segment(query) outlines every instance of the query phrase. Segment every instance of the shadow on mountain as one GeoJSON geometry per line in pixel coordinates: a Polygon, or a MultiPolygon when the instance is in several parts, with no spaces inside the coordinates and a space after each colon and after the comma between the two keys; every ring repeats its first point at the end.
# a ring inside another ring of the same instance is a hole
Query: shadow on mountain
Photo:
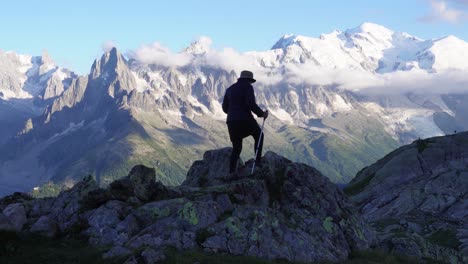
{"type": "Polygon", "coordinates": [[[182,145],[196,145],[203,144],[207,142],[207,139],[197,134],[184,129],[179,128],[176,128],[172,129],[162,129],[161,131],[168,135],[171,140],[173,144],[182,145]]]}

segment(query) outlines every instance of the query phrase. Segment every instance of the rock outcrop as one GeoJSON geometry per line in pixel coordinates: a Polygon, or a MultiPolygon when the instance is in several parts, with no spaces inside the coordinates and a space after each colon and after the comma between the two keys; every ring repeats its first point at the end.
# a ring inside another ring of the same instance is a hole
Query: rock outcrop
{"type": "MultiPolygon", "coordinates": [[[[262,167],[257,168],[253,175],[241,172],[241,178],[226,180],[224,168],[228,165],[230,148],[205,152],[204,160],[195,162],[189,172],[185,183],[177,187],[167,187],[155,181],[155,170],[137,165],[128,176],[112,183],[106,188],[99,188],[91,177],[86,178],[71,189],[63,192],[57,198],[29,199],[13,199],[8,197],[0,202],[6,208],[23,208],[26,221],[21,228],[15,227],[23,232],[38,232],[48,236],[59,234],[76,234],[86,238],[91,245],[110,247],[103,257],[126,257],[129,263],[152,263],[164,259],[164,251],[168,246],[183,250],[194,249],[227,254],[253,256],[268,259],[281,259],[304,262],[345,260],[351,251],[368,249],[375,239],[371,231],[342,192],[317,170],[304,164],[292,162],[272,152],[266,153],[262,167]]],[[[0,213],[0,228],[2,219],[9,216],[0,213]]],[[[251,163],[247,162],[245,168],[249,168],[251,163]]]]}
{"type": "Polygon", "coordinates": [[[381,247],[407,255],[430,258],[445,262],[456,263],[468,263],[468,133],[460,133],[451,136],[439,137],[416,141],[391,153],[370,167],[363,169],[345,190],[354,202],[358,205],[363,216],[377,230],[381,247]]]}

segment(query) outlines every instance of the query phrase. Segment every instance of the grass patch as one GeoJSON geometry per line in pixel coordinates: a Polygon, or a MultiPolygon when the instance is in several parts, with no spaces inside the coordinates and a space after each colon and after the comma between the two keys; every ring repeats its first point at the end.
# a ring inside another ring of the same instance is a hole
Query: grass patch
{"type": "Polygon", "coordinates": [[[370,250],[366,251],[353,252],[351,253],[348,260],[342,263],[351,264],[363,264],[367,263],[369,264],[373,263],[388,264],[401,264],[399,263],[413,264],[411,263],[417,264],[421,262],[418,258],[399,255],[389,253],[384,251],[378,250],[370,250]]]}
{"type": "Polygon", "coordinates": [[[439,230],[435,232],[428,237],[428,240],[436,244],[446,247],[451,248],[458,249],[458,248],[460,244],[459,240],[457,239],[455,230],[449,230],[451,229],[447,230],[439,230]]]}
{"type": "Polygon", "coordinates": [[[31,193],[31,195],[35,198],[58,197],[57,196],[63,191],[68,189],[70,188],[65,185],[65,183],[55,183],[51,181],[48,182],[39,187],[34,189],[31,193]]]}
{"type": "Polygon", "coordinates": [[[365,187],[369,185],[370,181],[374,178],[375,174],[376,173],[372,173],[360,181],[351,185],[346,186],[343,190],[346,195],[351,196],[355,195],[363,191],[365,187]]]}
{"type": "MultiPolygon", "coordinates": [[[[239,263],[248,264],[286,263],[291,263],[300,264],[300,262],[289,262],[285,260],[269,260],[252,257],[227,255],[223,254],[212,254],[198,250],[186,251],[181,252],[174,249],[168,249],[166,252],[167,259],[161,263],[166,264],[191,264],[195,263],[212,264],[217,264],[221,263],[226,264],[235,264],[239,263]]],[[[339,263],[346,264],[373,264],[377,263],[382,264],[398,264],[403,263],[412,264],[416,264],[420,263],[420,260],[416,258],[392,254],[378,250],[370,250],[368,251],[364,251],[354,252],[350,254],[349,259],[343,262],[315,262],[318,264],[335,264],[339,263]]]]}
{"type": "Polygon", "coordinates": [[[284,260],[269,260],[261,259],[253,257],[241,256],[236,256],[220,254],[212,254],[198,250],[184,251],[179,251],[171,248],[166,251],[167,260],[160,262],[163,264],[191,264],[195,263],[212,264],[236,264],[240,263],[247,264],[259,264],[282,263],[291,263],[284,260]]]}
{"type": "MultiPolygon", "coordinates": [[[[92,264],[112,264],[123,263],[125,259],[117,259],[105,260],[101,258],[102,253],[107,249],[90,247],[85,241],[72,238],[63,238],[51,239],[36,235],[19,235],[15,233],[0,231],[0,263],[5,264],[34,264],[38,263],[59,264],[77,264],[81,263],[92,264]]],[[[223,254],[211,254],[200,250],[180,251],[170,247],[166,252],[167,259],[160,263],[167,264],[188,264],[199,263],[208,264],[213,263],[234,264],[241,263],[245,264],[290,263],[295,263],[299,264],[299,262],[288,262],[285,260],[269,260],[245,256],[235,256],[223,254]]],[[[340,263],[348,264],[383,263],[387,264],[400,263],[419,263],[419,260],[414,258],[391,254],[382,251],[374,250],[368,251],[352,252],[348,260],[340,263]]],[[[198,234],[200,241],[204,236],[208,236],[208,231],[204,234],[198,234]]],[[[323,264],[332,262],[320,262],[323,264]]]]}
{"type": "Polygon", "coordinates": [[[86,244],[86,242],[77,239],[63,238],[50,239],[37,235],[20,235],[13,232],[0,231],[0,263],[5,264],[32,264],[41,263],[56,264],[76,264],[81,263],[92,264],[115,263],[120,263],[124,260],[103,260],[101,256],[105,249],[94,248],[86,244]]]}

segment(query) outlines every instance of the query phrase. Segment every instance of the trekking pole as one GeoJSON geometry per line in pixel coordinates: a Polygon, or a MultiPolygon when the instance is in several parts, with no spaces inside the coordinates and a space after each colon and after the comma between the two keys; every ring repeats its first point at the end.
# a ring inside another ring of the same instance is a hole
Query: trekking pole
{"type": "Polygon", "coordinates": [[[251,174],[249,175],[252,175],[254,171],[256,159],[258,154],[260,144],[262,139],[264,127],[265,122],[266,118],[264,118],[262,125],[261,132],[259,138],[259,139],[255,153],[255,156],[253,165],[251,170],[251,174]]]}

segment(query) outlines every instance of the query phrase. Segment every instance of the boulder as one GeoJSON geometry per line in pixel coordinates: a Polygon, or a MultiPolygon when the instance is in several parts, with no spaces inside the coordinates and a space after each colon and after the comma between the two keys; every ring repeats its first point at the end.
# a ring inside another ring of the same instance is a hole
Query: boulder
{"type": "MultiPolygon", "coordinates": [[[[263,165],[258,167],[254,174],[250,175],[251,160],[239,167],[240,173],[234,179],[226,177],[231,148],[205,152],[202,160],[194,163],[183,186],[167,187],[155,180],[154,169],[141,166],[134,167],[129,175],[110,184],[108,188],[99,188],[91,177],[85,178],[71,189],[61,193],[55,198],[28,201],[32,226],[31,231],[51,236],[59,231],[65,235],[71,233],[83,235],[91,245],[111,248],[103,257],[109,258],[129,255],[127,263],[154,263],[165,259],[163,252],[168,247],[184,250],[201,249],[205,251],[226,254],[252,256],[271,260],[278,259],[300,262],[341,261],[346,259],[352,250],[367,250],[375,241],[374,235],[352,205],[339,189],[317,170],[304,164],[292,162],[272,152],[267,152],[263,159],[263,165]]],[[[15,204],[18,210],[23,204],[15,204]]],[[[10,222],[4,221],[7,227],[10,222]]]]}
{"type": "Polygon", "coordinates": [[[73,229],[82,225],[82,219],[80,219],[80,213],[83,208],[83,204],[85,199],[90,192],[95,190],[99,188],[98,185],[91,175],[84,178],[70,189],[62,192],[53,200],[49,216],[57,223],[60,232],[64,232],[68,230],[73,229]]]}
{"type": "Polygon", "coordinates": [[[3,214],[9,221],[14,228],[15,231],[20,232],[23,228],[23,227],[27,222],[27,220],[25,208],[23,204],[21,203],[15,203],[7,205],[3,211],[3,214]]]}
{"type": "Polygon", "coordinates": [[[113,182],[109,185],[108,189],[111,195],[112,199],[114,199],[124,201],[128,200],[128,199],[134,195],[134,187],[131,181],[128,177],[124,177],[113,182]]]}
{"type": "Polygon", "coordinates": [[[33,199],[30,194],[20,192],[16,192],[12,194],[1,198],[0,201],[0,211],[3,211],[9,204],[18,203],[23,203],[23,204],[29,201],[33,200],[33,199]]]}
{"type": "Polygon", "coordinates": [[[154,168],[149,168],[142,165],[137,166],[133,167],[128,177],[132,184],[134,193],[137,198],[143,201],[147,201],[151,200],[153,193],[153,187],[155,184],[155,176],[156,176],[154,168]]]}
{"type": "Polygon", "coordinates": [[[0,213],[0,231],[14,231],[16,230],[15,226],[11,223],[10,219],[7,217],[2,213],[0,213]]]}
{"type": "Polygon", "coordinates": [[[359,173],[344,190],[359,208],[365,219],[367,219],[378,233],[381,247],[388,248],[400,254],[406,254],[443,261],[449,260],[453,263],[467,263],[468,255],[465,250],[467,243],[463,236],[468,230],[468,172],[468,132],[448,136],[431,138],[417,141],[394,151],[359,173]]]}
{"type": "MultiPolygon", "coordinates": [[[[221,148],[223,149],[212,150],[205,152],[203,156],[203,160],[195,161],[188,171],[186,179],[181,185],[191,186],[204,187],[222,184],[224,183],[224,178],[228,177],[229,171],[229,164],[232,148],[221,148]]],[[[243,161],[239,158],[239,167],[243,165],[243,161]]]]}
{"type": "Polygon", "coordinates": [[[88,213],[86,217],[86,222],[89,227],[82,233],[90,237],[89,238],[90,244],[100,246],[109,246],[113,245],[122,246],[129,238],[127,233],[118,231],[116,228],[119,223],[128,215],[130,208],[128,205],[121,201],[111,200],[104,205],[88,213]]]}
{"type": "Polygon", "coordinates": [[[162,250],[146,249],[141,253],[142,260],[143,258],[144,263],[149,264],[158,263],[166,259],[166,257],[163,251],[162,250]]]}
{"type": "Polygon", "coordinates": [[[31,232],[38,233],[45,236],[50,237],[54,237],[57,233],[58,229],[57,225],[54,220],[47,216],[41,216],[32,226],[30,230],[31,232]]]}
{"type": "MultiPolygon", "coordinates": [[[[204,155],[204,160],[193,165],[186,183],[174,189],[181,197],[151,202],[135,209],[130,215],[134,215],[142,230],[125,244],[130,248],[150,247],[156,250],[170,246],[182,250],[200,247],[208,251],[238,255],[247,255],[270,259],[283,259],[307,262],[328,260],[337,261],[346,259],[351,250],[361,250],[369,248],[375,239],[372,233],[340,190],[318,171],[304,164],[295,163],[271,152],[266,153],[263,162],[263,166],[258,168],[253,176],[241,177],[232,180],[228,180],[218,177],[217,173],[225,174],[216,164],[223,154],[226,162],[230,154],[229,150],[212,151],[204,155]],[[200,177],[206,177],[208,181],[199,182],[200,177]]],[[[240,167],[241,171],[247,167],[240,167]]]]}
{"type": "Polygon", "coordinates": [[[178,195],[172,191],[161,183],[155,181],[155,169],[146,167],[142,165],[137,166],[133,167],[128,176],[115,181],[110,184],[107,191],[112,199],[131,202],[134,204],[138,204],[141,202],[145,202],[164,199],[178,195]]]}
{"type": "Polygon", "coordinates": [[[30,209],[28,216],[28,217],[33,218],[37,218],[46,215],[50,214],[55,198],[49,197],[51,198],[40,198],[29,201],[27,204],[30,209]]]}

